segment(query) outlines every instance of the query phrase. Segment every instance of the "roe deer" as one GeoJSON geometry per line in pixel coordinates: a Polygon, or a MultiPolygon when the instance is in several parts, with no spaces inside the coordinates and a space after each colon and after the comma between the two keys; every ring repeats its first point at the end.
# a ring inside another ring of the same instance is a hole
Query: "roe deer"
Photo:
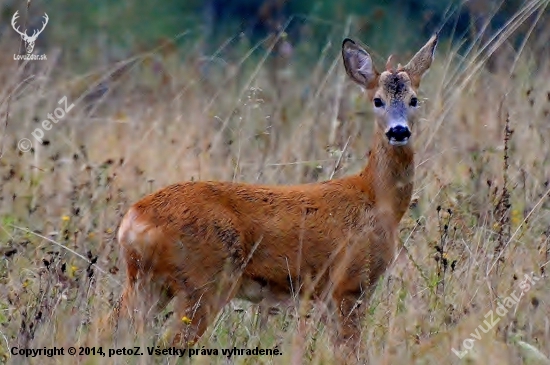
{"type": "Polygon", "coordinates": [[[235,297],[254,302],[284,302],[294,294],[307,294],[314,300],[328,300],[337,311],[337,344],[348,343],[348,348],[357,350],[360,343],[362,317],[377,281],[395,258],[398,244],[398,225],[409,205],[413,188],[414,166],[411,138],[420,103],[416,95],[422,76],[431,66],[438,38],[437,33],[404,65],[392,71],[389,58],[385,71],[379,73],[375,68],[370,55],[352,40],[344,39],[342,46],[343,63],[348,76],[365,90],[366,102],[373,104],[375,123],[372,148],[366,167],[358,174],[318,183],[289,186],[265,186],[241,183],[204,181],[173,184],[147,196],[133,205],[122,219],[118,233],[118,241],[126,263],[127,279],[122,296],[112,315],[135,315],[139,303],[150,314],[156,313],[174,298],[176,326],[169,338],[174,346],[186,346],[197,341],[224,306],[235,297]]]}

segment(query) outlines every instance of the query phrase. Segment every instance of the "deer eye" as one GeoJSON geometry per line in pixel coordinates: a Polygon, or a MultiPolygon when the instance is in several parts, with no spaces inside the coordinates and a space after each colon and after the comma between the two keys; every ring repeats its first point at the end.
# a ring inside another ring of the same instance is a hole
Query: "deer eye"
{"type": "Polygon", "coordinates": [[[380,108],[384,106],[384,104],[380,98],[375,98],[373,99],[374,105],[376,108],[380,108]]]}
{"type": "Polygon", "coordinates": [[[417,107],[418,105],[418,99],[416,97],[412,97],[414,98],[411,98],[410,102],[410,106],[413,107],[417,107]]]}

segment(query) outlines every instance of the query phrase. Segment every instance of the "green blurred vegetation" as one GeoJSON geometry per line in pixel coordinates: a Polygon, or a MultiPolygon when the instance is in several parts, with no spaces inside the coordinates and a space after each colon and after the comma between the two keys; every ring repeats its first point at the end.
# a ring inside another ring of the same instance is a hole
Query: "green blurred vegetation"
{"type": "MultiPolygon", "coordinates": [[[[248,49],[274,31],[284,29],[299,52],[319,52],[330,42],[337,45],[345,35],[352,35],[384,54],[404,50],[416,49],[432,32],[440,30],[446,38],[451,35],[455,38],[473,37],[486,23],[490,24],[489,29],[498,29],[527,2],[520,0],[478,0],[474,1],[434,0],[258,0],[167,0],[162,2],[129,0],[118,2],[107,0],[81,1],[61,0],[31,1],[29,16],[38,20],[44,10],[49,14],[51,20],[46,33],[38,40],[46,47],[61,46],[63,50],[62,59],[67,64],[85,67],[88,63],[97,65],[97,60],[103,58],[107,61],[124,58],[157,47],[168,39],[174,41],[182,57],[199,52],[210,55],[226,42],[230,41],[228,49],[242,51],[241,46],[248,49]]],[[[2,18],[6,25],[16,9],[22,10],[27,1],[13,1],[2,9],[2,18]]]]}

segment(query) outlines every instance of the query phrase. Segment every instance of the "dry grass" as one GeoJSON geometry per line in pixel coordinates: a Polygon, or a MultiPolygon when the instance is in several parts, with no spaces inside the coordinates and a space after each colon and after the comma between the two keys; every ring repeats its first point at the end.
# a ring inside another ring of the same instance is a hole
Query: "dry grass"
{"type": "MultiPolygon", "coordinates": [[[[176,181],[217,179],[278,184],[312,182],[356,172],[366,163],[372,116],[358,89],[344,81],[337,47],[327,53],[337,65],[327,75],[321,67],[302,77],[290,66],[290,75],[272,75],[264,61],[251,70],[232,64],[202,72],[195,63],[180,64],[175,55],[163,54],[134,63],[101,100],[92,96],[79,100],[81,85],[94,86],[79,75],[55,73],[55,60],[34,65],[34,78],[6,100],[28,71],[11,61],[0,66],[0,77],[3,81],[1,116],[10,111],[1,160],[0,357],[13,363],[101,364],[107,358],[88,356],[27,359],[9,355],[9,347],[29,348],[83,346],[102,346],[104,350],[133,346],[154,346],[160,338],[163,317],[145,337],[137,337],[132,329],[119,331],[116,339],[100,340],[96,325],[120,294],[124,273],[119,266],[115,235],[120,218],[131,203],[150,191],[176,181]],[[76,107],[44,135],[48,145],[39,145],[30,134],[65,95],[76,107]],[[16,141],[29,137],[34,144],[34,151],[20,154],[16,141]],[[277,95],[274,76],[282,92],[277,95]],[[336,143],[326,145],[333,134],[336,143]]],[[[543,141],[550,135],[550,60],[535,58],[537,50],[527,43],[520,54],[512,54],[514,69],[510,77],[509,63],[490,72],[484,67],[486,51],[473,50],[462,59],[444,43],[438,49],[436,63],[422,85],[424,118],[416,128],[417,171],[414,203],[402,222],[401,237],[408,249],[408,260],[394,267],[378,285],[364,328],[364,341],[369,345],[362,358],[372,364],[522,364],[550,364],[550,282],[545,271],[550,255],[550,146],[543,141]],[[489,310],[495,310],[499,301],[516,290],[525,273],[544,276],[496,325],[475,342],[473,350],[460,361],[450,348],[460,350],[489,310]],[[506,115],[511,131],[504,165],[506,115]]],[[[195,348],[280,348],[283,356],[239,356],[228,361],[222,356],[194,356],[193,363],[334,363],[330,339],[325,327],[311,320],[304,344],[297,339],[297,322],[289,312],[271,316],[267,328],[259,329],[255,307],[243,302],[228,306],[195,348]]],[[[116,356],[109,363],[152,363],[150,356],[128,357],[116,356]]],[[[160,356],[152,358],[159,363],[177,363],[175,358],[160,356]]]]}

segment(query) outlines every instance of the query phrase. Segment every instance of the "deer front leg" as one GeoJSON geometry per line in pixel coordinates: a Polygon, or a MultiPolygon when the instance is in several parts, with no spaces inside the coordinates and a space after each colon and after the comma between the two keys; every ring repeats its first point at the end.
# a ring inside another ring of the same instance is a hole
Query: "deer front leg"
{"type": "Polygon", "coordinates": [[[365,297],[365,293],[361,291],[338,294],[334,294],[333,298],[336,305],[337,319],[338,322],[336,344],[343,353],[341,354],[346,358],[352,357],[355,358],[362,348],[361,343],[362,321],[365,316],[367,305],[367,301],[365,297]]]}

